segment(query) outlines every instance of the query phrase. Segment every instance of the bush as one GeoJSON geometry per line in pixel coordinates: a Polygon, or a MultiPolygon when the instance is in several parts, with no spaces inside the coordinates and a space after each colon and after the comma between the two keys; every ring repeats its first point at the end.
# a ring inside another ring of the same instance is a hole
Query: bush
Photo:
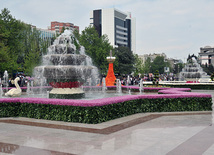
{"type": "Polygon", "coordinates": [[[212,110],[211,106],[212,106],[212,98],[194,97],[191,98],[169,98],[147,99],[140,99],[127,101],[114,104],[110,104],[102,106],[83,107],[79,106],[73,106],[46,104],[21,103],[17,102],[18,103],[0,103],[0,117],[26,117],[40,119],[54,120],[59,121],[74,122],[95,124],[126,116],[138,113],[155,112],[163,112],[196,111],[208,111],[212,110]]]}

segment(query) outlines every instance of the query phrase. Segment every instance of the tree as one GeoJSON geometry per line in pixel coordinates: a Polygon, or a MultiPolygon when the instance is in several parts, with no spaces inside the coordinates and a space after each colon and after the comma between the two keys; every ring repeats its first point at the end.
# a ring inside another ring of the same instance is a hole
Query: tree
{"type": "Polygon", "coordinates": [[[213,74],[214,70],[214,68],[212,64],[208,65],[207,66],[207,62],[205,65],[201,65],[201,67],[202,67],[204,72],[205,72],[209,75],[213,74]]]}
{"type": "Polygon", "coordinates": [[[161,75],[162,74],[164,73],[164,67],[169,67],[170,66],[169,63],[164,61],[164,57],[162,56],[157,56],[154,60],[151,65],[151,72],[154,73],[157,69],[161,75]]]}
{"type": "Polygon", "coordinates": [[[9,10],[5,8],[0,14],[0,57],[1,55],[0,61],[1,65],[0,66],[0,73],[5,72],[3,71],[7,69],[10,75],[11,74],[15,72],[19,69],[23,71],[27,71],[32,74],[32,68],[33,70],[32,64],[38,65],[41,59],[42,53],[45,53],[47,48],[50,44],[49,42],[45,40],[41,40],[40,36],[40,32],[35,29],[32,29],[31,25],[26,24],[12,17],[9,10]]]}
{"type": "Polygon", "coordinates": [[[183,63],[178,63],[174,65],[174,74],[176,74],[181,72],[183,67],[184,67],[183,63]]]}
{"type": "Polygon", "coordinates": [[[135,61],[134,68],[134,76],[136,76],[140,74],[144,74],[144,65],[143,65],[141,60],[140,59],[137,54],[134,54],[135,61]]]}
{"type": "Polygon", "coordinates": [[[107,56],[109,56],[109,52],[112,48],[106,35],[102,35],[100,38],[94,27],[88,26],[90,27],[86,27],[79,36],[76,34],[78,36],[80,44],[85,47],[85,51],[87,55],[88,55],[92,58],[93,62],[94,65],[98,67],[98,68],[102,74],[106,73],[108,68],[108,63],[106,59],[107,56]]]}
{"type": "Polygon", "coordinates": [[[7,70],[7,71],[11,71],[15,68],[13,67],[17,65],[12,61],[12,58],[8,55],[9,51],[8,47],[6,46],[2,43],[0,43],[0,76],[2,76],[4,71],[7,70]],[[8,63],[9,62],[11,63],[8,63]]]}
{"type": "Polygon", "coordinates": [[[64,33],[65,29],[64,25],[61,30],[60,34],[64,33]]]}
{"type": "Polygon", "coordinates": [[[23,57],[23,69],[25,72],[25,74],[32,75],[34,67],[35,67],[40,63],[42,56],[42,54],[46,53],[46,51],[48,44],[45,43],[48,41],[42,41],[40,38],[40,33],[35,29],[31,29],[31,27],[27,26],[26,31],[27,34],[25,40],[25,53],[23,57]]]}
{"type": "Polygon", "coordinates": [[[6,70],[10,73],[12,73],[12,71],[17,69],[18,65],[17,64],[17,59],[19,52],[18,52],[21,48],[19,45],[21,44],[18,42],[21,37],[17,34],[20,34],[21,26],[20,22],[16,20],[10,15],[10,12],[7,8],[3,9],[0,15],[0,51],[1,59],[0,61],[1,65],[0,70],[1,74],[6,70]]]}
{"type": "Polygon", "coordinates": [[[135,59],[133,54],[131,50],[127,47],[123,47],[121,46],[117,48],[115,48],[116,63],[115,64],[115,73],[126,74],[131,74],[134,70],[135,59]]]}
{"type": "Polygon", "coordinates": [[[147,74],[151,73],[151,66],[152,62],[151,64],[151,59],[152,58],[148,57],[143,65],[143,73],[147,74]]]}

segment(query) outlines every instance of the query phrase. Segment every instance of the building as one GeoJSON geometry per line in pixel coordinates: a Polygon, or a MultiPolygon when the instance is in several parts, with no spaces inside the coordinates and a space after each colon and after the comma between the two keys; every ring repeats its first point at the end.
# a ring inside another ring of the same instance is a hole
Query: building
{"type": "Polygon", "coordinates": [[[154,54],[150,54],[138,55],[138,56],[143,64],[144,64],[147,59],[150,58],[151,62],[153,62],[156,57],[159,56],[163,56],[164,58],[165,63],[167,61],[167,57],[165,53],[152,53],[154,54]]]}
{"type": "Polygon", "coordinates": [[[90,25],[95,27],[99,35],[99,36],[106,35],[107,35],[110,43],[113,47],[125,46],[131,48],[129,49],[135,53],[136,53],[136,19],[131,17],[131,13],[129,12],[125,13],[118,10],[114,8],[110,8],[106,9],[102,9],[96,10],[91,11],[90,16],[90,25]]]}
{"type": "Polygon", "coordinates": [[[56,36],[55,33],[55,31],[46,30],[46,29],[37,28],[37,29],[40,33],[40,38],[44,40],[50,40],[54,37],[56,36]]]}
{"type": "Polygon", "coordinates": [[[55,37],[56,36],[55,31],[53,31],[45,29],[37,28],[36,26],[29,24],[31,27],[32,32],[35,28],[38,32],[39,30],[40,36],[40,37],[42,40],[46,40],[51,41],[53,37],[55,37]]]}
{"type": "Polygon", "coordinates": [[[214,45],[213,47],[209,46],[204,46],[206,47],[201,47],[200,50],[199,57],[199,61],[201,65],[208,65],[212,64],[214,67],[214,45]]]}
{"type": "Polygon", "coordinates": [[[72,29],[77,29],[79,33],[79,26],[76,26],[72,23],[66,23],[54,21],[52,22],[51,23],[51,27],[49,27],[49,30],[54,31],[56,32],[54,33],[59,33],[57,34],[61,33],[61,32],[64,26],[65,29],[74,30],[72,29]]]}

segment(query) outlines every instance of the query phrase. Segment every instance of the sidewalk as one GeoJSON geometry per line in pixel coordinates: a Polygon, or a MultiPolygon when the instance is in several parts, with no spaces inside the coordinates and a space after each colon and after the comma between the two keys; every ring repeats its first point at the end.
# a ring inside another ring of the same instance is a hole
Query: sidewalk
{"type": "Polygon", "coordinates": [[[61,155],[78,154],[93,155],[116,154],[128,155],[133,154],[140,155],[144,155],[185,154],[201,154],[210,155],[214,153],[214,126],[212,126],[212,112],[184,112],[180,113],[160,113],[138,114],[99,124],[95,125],[89,124],[71,123],[23,118],[0,118],[0,150],[1,154],[18,154],[23,155],[27,154],[44,155],[53,154],[61,155]]]}

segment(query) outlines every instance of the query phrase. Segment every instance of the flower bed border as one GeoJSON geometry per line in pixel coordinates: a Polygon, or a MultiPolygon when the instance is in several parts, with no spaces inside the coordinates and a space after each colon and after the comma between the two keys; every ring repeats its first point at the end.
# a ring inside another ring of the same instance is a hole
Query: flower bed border
{"type": "Polygon", "coordinates": [[[57,99],[33,98],[0,98],[0,117],[27,117],[32,118],[53,120],[94,124],[99,123],[118,118],[137,113],[152,112],[158,112],[193,111],[208,111],[212,110],[212,99],[211,95],[207,94],[187,92],[191,90],[188,88],[143,88],[146,89],[154,89],[158,90],[162,94],[140,95],[130,95],[115,97],[101,99],[89,100],[79,100],[57,99]]]}
{"type": "MultiPolygon", "coordinates": [[[[212,83],[175,83],[171,82],[173,83],[168,82],[164,83],[165,82],[161,83],[160,81],[159,86],[167,87],[176,88],[181,88],[179,87],[186,88],[197,89],[210,90],[214,90],[214,85],[213,81],[212,83]]],[[[151,83],[146,83],[145,85],[150,86],[154,85],[151,83]]]]}

